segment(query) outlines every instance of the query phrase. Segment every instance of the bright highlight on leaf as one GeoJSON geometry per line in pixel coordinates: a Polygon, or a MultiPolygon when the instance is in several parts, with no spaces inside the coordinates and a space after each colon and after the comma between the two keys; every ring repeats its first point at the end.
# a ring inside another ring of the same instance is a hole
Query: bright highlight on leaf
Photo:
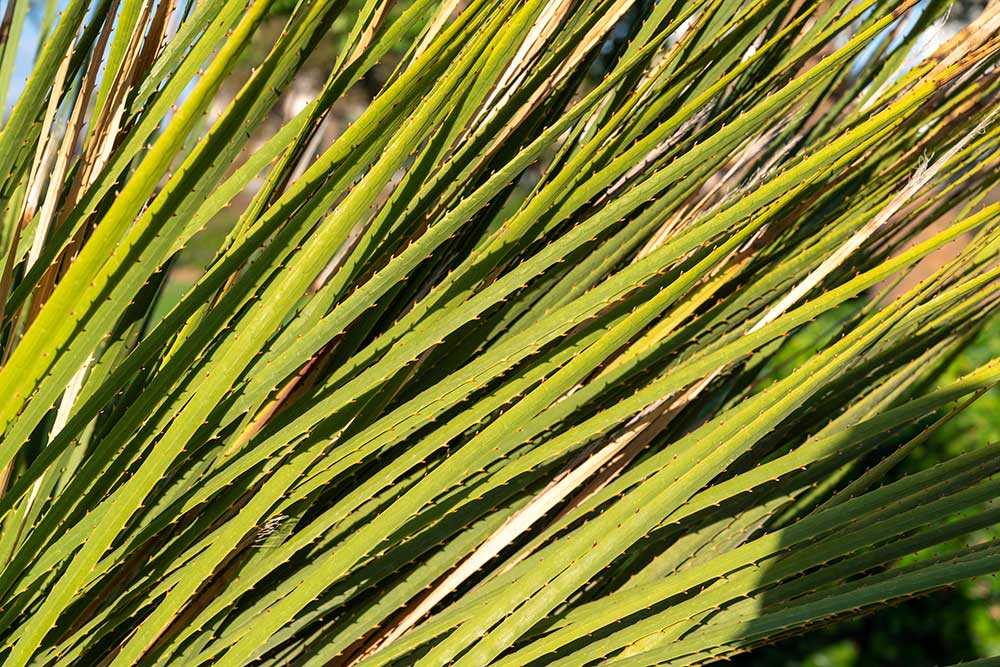
{"type": "Polygon", "coordinates": [[[701,665],[1000,568],[1000,545],[977,543],[905,563],[901,559],[1000,523],[1000,444],[992,443],[911,476],[893,474],[900,462],[1000,379],[1000,358],[943,385],[937,374],[1000,308],[1000,206],[991,195],[1000,179],[1000,4],[992,2],[958,34],[944,39],[949,2],[925,1],[372,0],[50,0],[39,13],[25,0],[6,0],[0,25],[0,86],[11,101],[0,130],[0,521],[0,658],[4,666],[460,666],[701,665]],[[327,78],[306,101],[290,107],[290,93],[318,66],[327,78]],[[195,278],[181,258],[225,232],[195,278]],[[366,104],[346,125],[343,110],[361,95],[366,104]],[[31,52],[27,82],[14,74],[31,52]]]}

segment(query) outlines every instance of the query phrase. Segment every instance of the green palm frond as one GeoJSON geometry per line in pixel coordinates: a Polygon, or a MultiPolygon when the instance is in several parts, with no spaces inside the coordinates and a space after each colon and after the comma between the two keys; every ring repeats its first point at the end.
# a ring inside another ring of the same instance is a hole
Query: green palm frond
{"type": "Polygon", "coordinates": [[[707,664],[812,628],[1000,569],[1000,546],[972,543],[912,562],[903,559],[999,523],[1000,445],[992,442],[904,478],[892,474],[900,462],[1000,380],[1000,358],[941,384],[938,373],[1000,309],[1000,171],[1000,6],[993,2],[950,40],[940,34],[950,3],[931,1],[413,0],[407,3],[312,0],[69,0],[33,15],[26,0],[8,0],[3,13],[0,88],[15,91],[0,132],[0,262],[0,655],[5,666],[541,666],[707,664]],[[178,288],[178,258],[217,234],[217,249],[192,284],[178,288]],[[326,79],[295,114],[281,112],[300,81],[318,68],[326,79]],[[28,81],[15,82],[17,54],[32,33],[39,41],[28,81]],[[374,91],[360,115],[340,124],[343,106],[362,89],[374,91]]]}

